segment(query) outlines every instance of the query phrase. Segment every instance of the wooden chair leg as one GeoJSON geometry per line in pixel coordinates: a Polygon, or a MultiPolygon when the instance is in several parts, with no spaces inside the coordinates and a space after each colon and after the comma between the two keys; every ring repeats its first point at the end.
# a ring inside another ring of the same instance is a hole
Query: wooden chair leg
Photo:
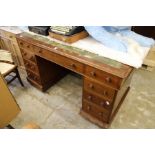
{"type": "Polygon", "coordinates": [[[18,69],[17,68],[15,69],[16,75],[22,87],[23,86],[24,88],[24,85],[21,79],[18,69]]]}

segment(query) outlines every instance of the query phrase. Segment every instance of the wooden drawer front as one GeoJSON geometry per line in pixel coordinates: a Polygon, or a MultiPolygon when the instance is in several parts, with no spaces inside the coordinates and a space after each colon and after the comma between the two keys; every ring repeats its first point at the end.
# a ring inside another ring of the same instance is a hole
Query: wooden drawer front
{"type": "Polygon", "coordinates": [[[38,55],[43,56],[41,57],[46,57],[46,59],[50,59],[49,60],[54,62],[55,63],[68,69],[74,71],[78,73],[83,73],[84,71],[84,65],[81,63],[76,61],[69,58],[67,58],[63,56],[57,54],[47,50],[45,50],[36,46],[34,46],[34,52],[38,55]]]}
{"type": "Polygon", "coordinates": [[[29,61],[28,61],[24,59],[24,63],[26,68],[27,69],[39,75],[38,67],[34,64],[29,61]]]}
{"type": "Polygon", "coordinates": [[[88,103],[87,101],[83,101],[82,106],[82,110],[94,117],[100,120],[101,121],[108,122],[109,114],[110,113],[101,108],[98,108],[96,105],[88,103]]]}
{"type": "Polygon", "coordinates": [[[52,53],[52,52],[39,47],[35,46],[32,48],[34,49],[34,53],[39,56],[51,61],[54,61],[55,55],[55,53],[52,53]]]}
{"type": "Polygon", "coordinates": [[[76,61],[62,56],[57,55],[59,56],[55,56],[57,57],[55,59],[57,64],[59,64],[64,67],[75,72],[79,73],[83,73],[84,71],[84,65],[79,62],[76,61]]]}
{"type": "Polygon", "coordinates": [[[85,91],[84,90],[83,95],[84,99],[88,101],[89,102],[99,105],[101,108],[106,108],[104,109],[110,110],[112,107],[112,102],[108,100],[101,98],[97,96],[92,93],[85,91]]]}
{"type": "Polygon", "coordinates": [[[84,81],[84,88],[89,91],[91,91],[97,93],[110,100],[113,100],[115,94],[115,90],[110,88],[103,85],[100,85],[96,83],[91,80],[90,80],[87,78],[85,78],[84,81]]]}
{"type": "Polygon", "coordinates": [[[27,73],[28,77],[31,81],[35,81],[36,83],[41,84],[41,82],[40,77],[31,72],[32,71],[27,70],[27,73]]]}
{"type": "Polygon", "coordinates": [[[90,77],[99,81],[100,81],[109,86],[117,89],[120,87],[121,83],[121,78],[117,77],[105,72],[94,68],[89,66],[86,67],[86,72],[85,74],[90,77]]]}
{"type": "Polygon", "coordinates": [[[34,63],[36,63],[36,60],[34,54],[30,52],[28,52],[23,49],[21,49],[21,51],[23,58],[28,60],[34,63]]]}
{"type": "Polygon", "coordinates": [[[20,48],[24,48],[25,50],[33,52],[33,45],[30,44],[20,40],[21,41],[18,41],[19,46],[20,48]]]}

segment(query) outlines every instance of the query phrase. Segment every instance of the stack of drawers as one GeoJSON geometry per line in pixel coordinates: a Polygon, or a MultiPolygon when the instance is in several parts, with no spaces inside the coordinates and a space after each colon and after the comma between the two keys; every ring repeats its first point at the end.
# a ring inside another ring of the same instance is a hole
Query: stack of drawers
{"type": "Polygon", "coordinates": [[[19,44],[23,58],[24,62],[28,77],[26,78],[30,81],[38,85],[38,87],[41,83],[41,80],[39,71],[35,56],[33,53],[33,45],[30,44],[22,41],[19,41],[19,44]]]}
{"type": "Polygon", "coordinates": [[[99,125],[102,127],[107,127],[109,126],[116,111],[122,99],[129,88],[127,84],[126,84],[128,80],[127,79],[125,83],[120,77],[114,76],[108,73],[106,73],[102,71],[89,66],[87,66],[85,71],[86,77],[84,77],[83,97],[83,101],[81,113],[83,115],[90,120],[99,125]],[[122,85],[123,83],[123,87],[119,90],[122,85]]]}

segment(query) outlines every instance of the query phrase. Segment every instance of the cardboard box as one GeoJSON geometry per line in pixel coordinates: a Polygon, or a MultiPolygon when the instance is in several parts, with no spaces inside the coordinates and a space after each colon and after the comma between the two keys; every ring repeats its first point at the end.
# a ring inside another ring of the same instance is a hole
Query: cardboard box
{"type": "Polygon", "coordinates": [[[0,128],[3,128],[9,124],[17,115],[20,111],[20,109],[15,99],[11,93],[6,83],[1,74],[0,75],[0,128]]]}

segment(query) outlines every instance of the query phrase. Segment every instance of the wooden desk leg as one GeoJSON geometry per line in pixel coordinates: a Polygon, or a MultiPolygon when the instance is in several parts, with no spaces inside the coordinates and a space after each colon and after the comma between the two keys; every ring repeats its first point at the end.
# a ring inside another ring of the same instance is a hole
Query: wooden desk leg
{"type": "Polygon", "coordinates": [[[7,128],[12,129],[16,129],[14,127],[9,124],[8,126],[7,124],[7,128]]]}

